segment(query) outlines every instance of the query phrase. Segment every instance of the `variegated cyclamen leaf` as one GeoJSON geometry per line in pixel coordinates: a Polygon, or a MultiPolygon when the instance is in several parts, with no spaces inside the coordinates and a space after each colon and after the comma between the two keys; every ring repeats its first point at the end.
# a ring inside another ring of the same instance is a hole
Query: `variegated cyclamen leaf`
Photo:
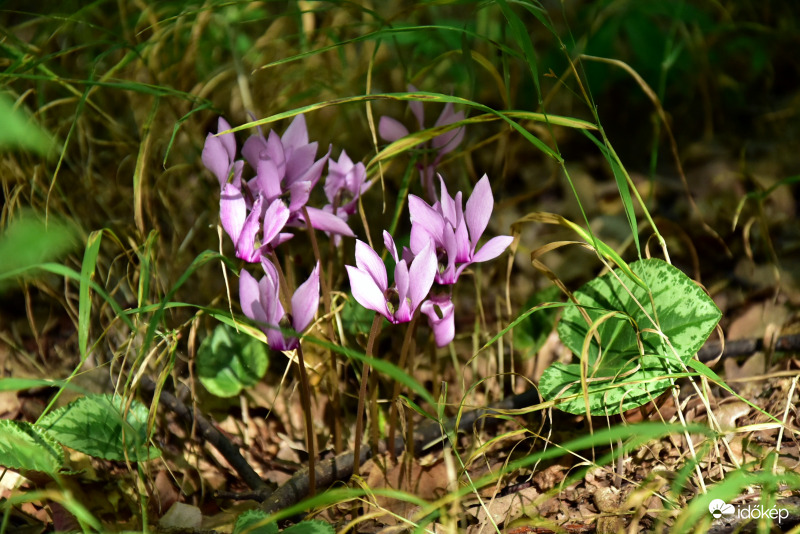
{"type": "MultiPolygon", "coordinates": [[[[580,305],[567,307],[557,328],[561,341],[576,355],[581,355],[586,337],[591,336],[587,354],[587,386],[591,413],[596,415],[611,414],[641,406],[667,389],[671,382],[659,377],[684,371],[677,357],[685,364],[693,357],[709,336],[721,318],[720,310],[702,289],[677,268],[659,259],[648,259],[629,264],[632,270],[650,290],[645,290],[619,269],[591,281],[574,293],[580,305]],[[600,318],[615,311],[616,315],[601,322],[600,318]],[[597,323],[596,332],[591,331],[590,323],[597,323]]],[[[575,398],[557,406],[562,410],[572,413],[586,413],[586,404],[581,387],[580,364],[554,365],[547,369],[540,382],[541,394],[549,400],[571,396],[575,398]]]]}

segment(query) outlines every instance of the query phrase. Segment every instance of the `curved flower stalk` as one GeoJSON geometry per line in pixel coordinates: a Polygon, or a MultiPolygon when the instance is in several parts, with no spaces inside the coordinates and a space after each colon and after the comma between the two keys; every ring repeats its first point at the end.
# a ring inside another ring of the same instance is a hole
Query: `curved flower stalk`
{"type": "Polygon", "coordinates": [[[384,230],[384,243],[395,261],[394,286],[389,288],[386,267],[378,254],[364,242],[356,240],[356,267],[346,266],[353,296],[359,304],[382,315],[393,324],[409,322],[416,310],[428,294],[433,283],[436,270],[436,259],[432,244],[423,247],[413,259],[409,268],[407,259],[398,259],[397,251],[392,237],[384,230]]]}
{"type": "Polygon", "coordinates": [[[290,327],[300,333],[311,323],[318,307],[320,291],[319,274],[319,262],[314,268],[308,279],[299,286],[291,298],[292,314],[286,314],[279,297],[280,287],[277,269],[267,260],[263,258],[261,262],[266,275],[259,282],[244,269],[240,273],[240,301],[244,314],[251,319],[260,323],[260,327],[267,337],[269,346],[275,350],[293,350],[299,348],[299,339],[284,335],[279,327],[290,327]]]}
{"type": "MultiPolygon", "coordinates": [[[[430,144],[426,143],[420,145],[421,148],[431,148],[436,154],[432,163],[418,165],[421,180],[429,197],[435,201],[436,195],[433,180],[436,168],[444,156],[456,148],[464,138],[465,132],[464,126],[442,134],[431,139],[430,144]]],[[[379,135],[386,141],[393,142],[409,135],[409,130],[397,120],[387,116],[381,116],[379,123],[379,135]]],[[[456,112],[452,103],[447,103],[435,123],[434,127],[442,126],[455,123],[465,119],[464,111],[456,112]]],[[[423,103],[419,101],[409,101],[409,106],[417,120],[420,130],[425,129],[423,103]]],[[[417,92],[418,90],[414,85],[408,84],[408,92],[417,92]]]]}
{"type": "Polygon", "coordinates": [[[512,243],[513,236],[498,236],[491,239],[478,250],[477,245],[488,224],[493,208],[494,201],[488,178],[485,174],[477,183],[464,209],[462,203],[462,193],[458,192],[455,198],[450,196],[441,177],[441,201],[431,206],[415,195],[409,195],[409,208],[412,225],[410,242],[411,252],[415,254],[423,249],[431,240],[434,244],[440,264],[435,277],[437,283],[444,285],[454,284],[465,268],[472,263],[481,262],[496,258],[512,243]]]}

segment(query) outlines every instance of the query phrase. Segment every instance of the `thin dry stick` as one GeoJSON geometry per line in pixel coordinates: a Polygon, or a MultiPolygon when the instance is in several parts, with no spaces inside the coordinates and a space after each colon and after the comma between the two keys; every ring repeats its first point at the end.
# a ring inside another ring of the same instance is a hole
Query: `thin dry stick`
{"type": "MultiPolygon", "coordinates": [[[[370,366],[365,360],[362,370],[361,383],[358,400],[354,446],[354,451],[360,451],[363,432],[363,422],[364,406],[367,393],[367,384],[369,376],[370,366]]],[[[375,313],[366,350],[366,355],[368,358],[373,356],[373,349],[375,340],[380,330],[383,321],[383,317],[380,313],[375,313]]],[[[356,454],[353,459],[353,465],[352,474],[357,475],[359,471],[360,455],[356,454]]]]}

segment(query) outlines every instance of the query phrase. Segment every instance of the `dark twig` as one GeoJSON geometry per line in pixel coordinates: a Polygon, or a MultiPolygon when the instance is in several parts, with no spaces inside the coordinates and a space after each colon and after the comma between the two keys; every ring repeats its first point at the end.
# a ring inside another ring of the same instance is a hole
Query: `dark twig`
{"type": "MultiPolygon", "coordinates": [[[[274,513],[297,503],[309,495],[309,484],[308,469],[303,469],[295,474],[291,479],[278,489],[262,503],[261,509],[269,514],[274,513]]],[[[532,387],[524,393],[505,399],[486,408],[478,409],[463,413],[458,421],[458,431],[468,430],[481,418],[504,410],[519,409],[535,405],[541,401],[536,389],[532,387]]],[[[354,457],[353,451],[348,451],[328,460],[319,463],[316,468],[316,483],[318,489],[323,489],[337,481],[346,480],[353,475],[354,457]]],[[[442,427],[437,421],[428,421],[418,427],[414,435],[413,449],[415,454],[419,454],[430,447],[442,441],[442,427]]],[[[372,457],[372,449],[368,444],[360,447],[359,464],[362,464],[372,457]]],[[[399,455],[405,448],[405,440],[401,435],[395,438],[391,451],[399,455]]],[[[457,418],[451,417],[443,424],[446,429],[455,428],[457,418]]],[[[390,450],[388,442],[382,442],[378,448],[379,452],[386,452],[390,450]]]]}
{"type": "MultiPolygon", "coordinates": [[[[185,404],[172,394],[162,389],[159,395],[159,403],[167,407],[183,420],[188,423],[196,422],[201,437],[217,449],[228,462],[238,475],[251,489],[265,497],[269,494],[269,487],[253,469],[237,448],[221,432],[196,410],[192,412],[185,404]]],[[[150,397],[154,396],[156,389],[156,383],[144,375],[140,382],[140,389],[150,397]]]]}
{"type": "MultiPolygon", "coordinates": [[[[751,355],[766,348],[762,339],[745,339],[740,340],[726,341],[721,358],[732,358],[751,355]]],[[[773,349],[777,352],[787,352],[800,351],[800,334],[789,334],[778,338],[773,349]]],[[[711,361],[715,359],[720,355],[721,349],[721,342],[708,342],[698,352],[698,359],[703,362],[711,361]]]]}

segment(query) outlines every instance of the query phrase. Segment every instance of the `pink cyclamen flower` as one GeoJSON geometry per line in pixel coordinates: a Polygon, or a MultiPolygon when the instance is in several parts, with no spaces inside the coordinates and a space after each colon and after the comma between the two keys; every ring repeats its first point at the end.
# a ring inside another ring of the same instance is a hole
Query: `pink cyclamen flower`
{"type": "Polygon", "coordinates": [[[454,318],[454,306],[450,295],[431,295],[428,300],[422,303],[420,310],[428,317],[429,323],[434,334],[434,339],[438,347],[442,347],[448,344],[453,340],[455,331],[454,318]]]}
{"type": "Polygon", "coordinates": [[[359,197],[367,191],[372,185],[366,181],[367,175],[365,166],[362,162],[354,163],[343,149],[338,161],[328,160],[329,171],[324,188],[329,204],[323,209],[340,214],[353,215],[357,210],[357,204],[359,197]]]}
{"type": "Polygon", "coordinates": [[[488,178],[485,174],[476,185],[471,196],[467,201],[465,211],[462,206],[462,192],[457,192],[455,199],[449,195],[443,180],[440,175],[441,189],[441,201],[431,206],[415,195],[409,195],[409,208],[412,225],[410,243],[412,253],[416,254],[432,240],[436,249],[440,264],[436,274],[436,283],[446,285],[455,283],[468,264],[490,260],[500,255],[513,241],[512,236],[498,236],[491,239],[478,250],[477,245],[488,224],[493,208],[494,201],[488,178]]]}
{"type": "MultiPolygon", "coordinates": [[[[445,154],[455,149],[463,140],[465,133],[464,126],[446,132],[431,139],[430,144],[421,144],[419,148],[431,148],[436,154],[432,163],[418,165],[421,180],[430,199],[435,200],[436,196],[433,180],[436,168],[445,154]]],[[[409,135],[409,130],[397,120],[387,116],[382,116],[379,122],[379,135],[386,141],[393,142],[409,135]]],[[[465,119],[465,113],[461,111],[455,113],[453,103],[447,103],[435,123],[434,127],[442,126],[455,123],[465,119]]],[[[416,118],[420,129],[425,129],[424,118],[424,109],[422,101],[409,101],[409,107],[416,118]]],[[[408,84],[408,92],[417,92],[418,90],[414,85],[408,84]]]]}
{"type": "Polygon", "coordinates": [[[275,350],[293,350],[299,348],[299,340],[295,337],[284,335],[280,328],[291,328],[297,332],[302,332],[312,321],[318,307],[320,291],[318,262],[307,280],[297,288],[291,299],[292,313],[287,315],[279,299],[280,285],[276,267],[264,258],[262,265],[266,275],[259,281],[243,269],[240,274],[240,301],[244,314],[251,319],[258,322],[261,329],[266,334],[269,346],[275,350]]]}
{"type": "Polygon", "coordinates": [[[392,237],[384,230],[384,243],[395,261],[394,286],[389,288],[386,267],[378,254],[364,242],[356,240],[356,267],[346,266],[348,273],[353,297],[365,308],[378,312],[393,324],[404,323],[410,321],[414,313],[430,291],[436,270],[436,258],[431,244],[422,248],[409,267],[406,258],[398,260],[397,251],[392,237]]]}
{"type": "MultiPolygon", "coordinates": [[[[220,184],[220,190],[224,189],[231,175],[233,176],[232,183],[235,187],[240,188],[244,161],[235,161],[236,149],[236,141],[233,133],[220,135],[208,134],[204,146],[201,158],[204,165],[215,174],[220,184]]],[[[217,133],[231,129],[229,123],[221,116],[218,120],[218,126],[217,133]]]]}

